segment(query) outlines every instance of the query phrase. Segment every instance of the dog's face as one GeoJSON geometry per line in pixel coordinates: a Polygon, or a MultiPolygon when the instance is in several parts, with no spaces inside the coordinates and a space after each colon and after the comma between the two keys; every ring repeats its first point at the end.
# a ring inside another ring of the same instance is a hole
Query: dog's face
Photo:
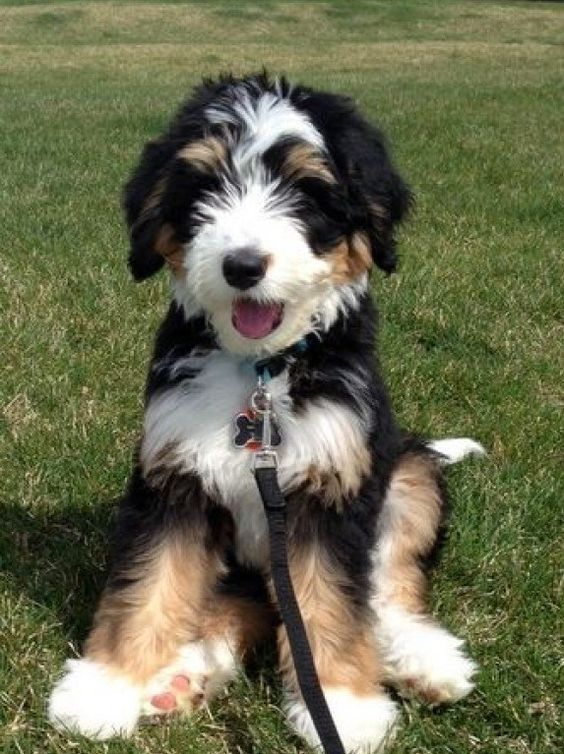
{"type": "Polygon", "coordinates": [[[326,330],[366,289],[368,274],[373,262],[389,272],[395,267],[394,228],[409,206],[410,193],[392,166],[380,134],[360,118],[347,98],[290,87],[284,81],[271,83],[263,75],[242,80],[231,79],[201,87],[181,111],[166,135],[146,147],[140,164],[126,189],[125,204],[131,239],[130,265],[137,280],[147,277],[167,262],[172,272],[175,297],[189,316],[205,314],[223,347],[235,353],[261,355],[285,349],[313,330],[326,330]]]}

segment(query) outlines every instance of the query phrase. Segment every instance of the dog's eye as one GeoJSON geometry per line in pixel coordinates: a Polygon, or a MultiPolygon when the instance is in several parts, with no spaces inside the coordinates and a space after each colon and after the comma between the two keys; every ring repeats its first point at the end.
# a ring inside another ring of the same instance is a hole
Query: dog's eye
{"type": "Polygon", "coordinates": [[[320,252],[337,244],[347,235],[349,223],[344,198],[340,202],[338,196],[332,191],[328,191],[326,186],[322,191],[317,184],[314,191],[310,190],[301,192],[300,211],[299,209],[300,218],[307,232],[309,243],[315,251],[320,252]]]}
{"type": "Polygon", "coordinates": [[[318,253],[339,243],[346,234],[345,228],[338,222],[332,219],[318,208],[314,206],[310,205],[302,211],[300,218],[307,232],[308,240],[312,248],[318,253]]]}

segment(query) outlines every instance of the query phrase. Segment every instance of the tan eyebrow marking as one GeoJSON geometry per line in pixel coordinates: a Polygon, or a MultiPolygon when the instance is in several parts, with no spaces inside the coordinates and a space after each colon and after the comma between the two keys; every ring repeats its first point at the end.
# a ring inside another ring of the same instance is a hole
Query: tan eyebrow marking
{"type": "Polygon", "coordinates": [[[298,179],[311,177],[320,179],[332,184],[336,183],[336,179],[329,167],[324,157],[314,145],[306,143],[293,146],[289,149],[282,166],[282,172],[289,178],[297,180],[298,179]]]}
{"type": "Polygon", "coordinates": [[[217,137],[211,136],[190,143],[181,148],[177,153],[177,157],[193,165],[198,169],[204,172],[212,172],[226,163],[227,149],[225,142],[217,137]]]}

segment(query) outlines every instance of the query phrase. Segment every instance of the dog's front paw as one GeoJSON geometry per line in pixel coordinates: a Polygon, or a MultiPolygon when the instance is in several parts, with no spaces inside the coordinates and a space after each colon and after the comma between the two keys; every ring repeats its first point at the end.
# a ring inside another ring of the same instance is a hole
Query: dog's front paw
{"type": "Polygon", "coordinates": [[[53,689],[49,702],[49,719],[57,729],[73,731],[93,739],[103,740],[116,736],[130,737],[136,727],[141,707],[141,690],[125,678],[114,674],[106,667],[100,663],[85,659],[67,661],[65,668],[66,672],[53,689]]]}
{"type": "Polygon", "coordinates": [[[381,611],[377,635],[386,670],[387,680],[398,689],[401,694],[408,697],[417,696],[432,705],[436,705],[455,702],[469,694],[474,687],[473,677],[477,670],[476,664],[466,656],[462,648],[464,642],[427,618],[411,615],[397,608],[389,608],[381,611]]]}
{"type": "MultiPolygon", "coordinates": [[[[366,696],[359,696],[344,688],[323,688],[327,703],[344,748],[347,754],[376,754],[382,752],[395,733],[397,714],[397,708],[393,701],[383,693],[366,696]]],[[[304,738],[309,745],[315,748],[320,746],[320,741],[310,715],[301,697],[292,694],[287,697],[285,709],[289,723],[296,733],[304,738]]]]}

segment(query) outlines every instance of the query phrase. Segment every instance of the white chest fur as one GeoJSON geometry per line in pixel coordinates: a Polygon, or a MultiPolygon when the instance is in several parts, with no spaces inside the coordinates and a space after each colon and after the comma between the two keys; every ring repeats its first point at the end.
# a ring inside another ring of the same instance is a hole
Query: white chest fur
{"type": "MultiPolygon", "coordinates": [[[[144,469],[149,469],[157,455],[168,446],[174,447],[175,461],[183,470],[196,472],[202,480],[204,488],[231,511],[236,525],[236,541],[238,556],[242,561],[260,566],[266,562],[268,555],[266,521],[254,479],[250,471],[252,461],[250,451],[234,447],[234,417],[245,408],[256,383],[254,371],[248,363],[218,350],[188,359],[188,365],[199,369],[197,375],[172,387],[151,400],[146,410],[141,459],[144,469]]],[[[352,411],[343,405],[324,399],[311,400],[305,409],[295,412],[288,390],[287,371],[270,380],[269,387],[283,440],[278,453],[281,489],[289,490],[314,466],[319,472],[340,471],[348,459],[347,449],[364,444],[365,432],[361,419],[352,411]]]]}

